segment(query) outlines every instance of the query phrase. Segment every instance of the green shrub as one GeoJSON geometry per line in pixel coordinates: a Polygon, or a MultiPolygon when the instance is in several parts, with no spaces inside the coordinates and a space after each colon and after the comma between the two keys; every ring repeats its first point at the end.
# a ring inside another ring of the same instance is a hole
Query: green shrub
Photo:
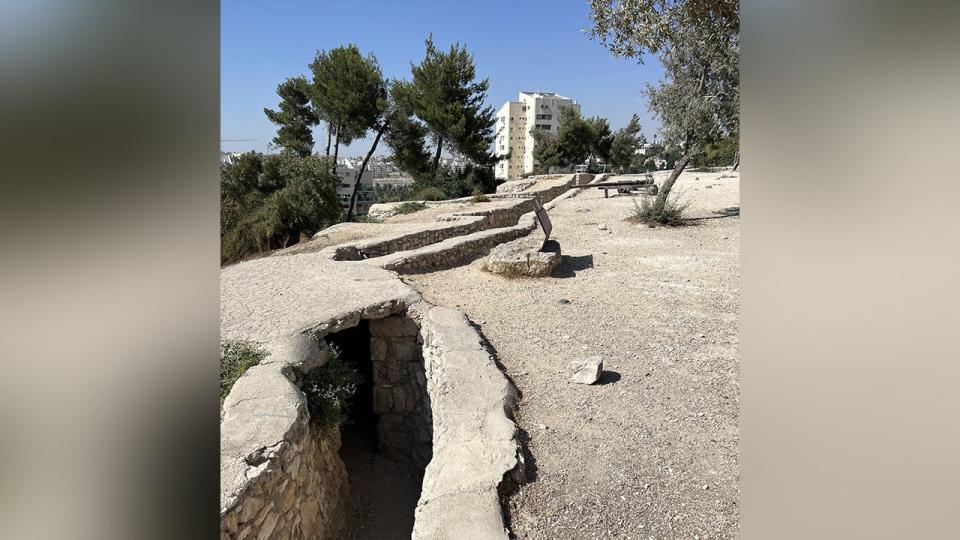
{"type": "Polygon", "coordinates": [[[220,347],[220,401],[221,405],[236,381],[241,376],[251,367],[258,364],[267,355],[266,351],[255,344],[244,341],[223,341],[220,347]]]}
{"type": "Polygon", "coordinates": [[[305,394],[311,419],[314,424],[322,429],[329,429],[340,425],[347,421],[350,407],[357,389],[363,381],[362,377],[355,367],[348,361],[344,359],[338,349],[331,347],[331,356],[326,364],[309,372],[302,383],[301,388],[305,394]]]}
{"type": "Polygon", "coordinates": [[[374,217],[367,215],[358,215],[354,217],[354,222],[361,223],[382,223],[382,219],[374,217]]]}
{"type": "Polygon", "coordinates": [[[414,193],[412,199],[418,201],[437,201],[447,199],[446,195],[439,189],[435,187],[426,187],[414,193]]]}
{"type": "Polygon", "coordinates": [[[656,209],[650,197],[643,197],[640,206],[634,199],[633,203],[635,208],[632,214],[628,217],[628,221],[650,224],[657,224],[675,226],[680,225],[684,223],[684,213],[690,203],[681,203],[679,200],[679,195],[668,196],[662,209],[656,209]]]}
{"type": "Polygon", "coordinates": [[[479,188],[475,188],[472,194],[472,202],[477,203],[490,202],[490,198],[485,195],[479,188]]]}
{"type": "Polygon", "coordinates": [[[244,154],[235,162],[221,168],[221,264],[231,263],[253,254],[287,246],[295,242],[303,235],[310,235],[341,218],[342,211],[336,192],[337,179],[329,172],[330,160],[316,156],[302,157],[286,152],[278,155],[244,154]]]}
{"type": "Polygon", "coordinates": [[[422,210],[428,207],[425,203],[414,201],[408,201],[400,204],[395,207],[395,214],[408,214],[422,210]]]}

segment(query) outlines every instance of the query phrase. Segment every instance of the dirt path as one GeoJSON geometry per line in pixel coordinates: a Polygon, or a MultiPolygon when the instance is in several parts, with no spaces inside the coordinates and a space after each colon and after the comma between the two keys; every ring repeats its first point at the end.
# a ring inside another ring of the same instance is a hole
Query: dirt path
{"type": "Polygon", "coordinates": [[[529,480],[509,500],[511,530],[520,538],[734,538],[737,534],[739,488],[737,450],[738,443],[739,179],[695,172],[683,174],[676,185],[690,205],[691,226],[675,228],[649,228],[623,221],[633,207],[633,197],[619,196],[604,200],[602,192],[593,188],[562,202],[549,214],[566,260],[554,278],[511,280],[480,271],[480,260],[468,266],[406,278],[433,303],[460,307],[479,326],[522,395],[517,419],[529,440],[529,480]],[[568,382],[564,366],[576,357],[601,354],[606,368],[601,385],[583,386],[568,382]]]}

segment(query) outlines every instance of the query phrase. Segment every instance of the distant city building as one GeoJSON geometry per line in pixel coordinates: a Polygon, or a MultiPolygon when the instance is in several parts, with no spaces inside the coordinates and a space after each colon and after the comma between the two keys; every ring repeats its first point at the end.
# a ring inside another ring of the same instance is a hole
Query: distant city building
{"type": "Polygon", "coordinates": [[[645,143],[640,147],[636,149],[635,154],[637,155],[646,156],[650,155],[654,145],[651,143],[645,143]]]}
{"type": "MultiPolygon", "coordinates": [[[[342,208],[346,211],[349,207],[351,198],[359,170],[359,164],[355,165],[350,157],[339,161],[336,169],[339,182],[337,188],[337,192],[342,208]]],[[[354,206],[356,215],[366,215],[370,206],[374,203],[373,184],[373,173],[367,168],[360,179],[360,186],[354,206]]]]}
{"type": "Polygon", "coordinates": [[[242,152],[228,152],[220,151],[220,164],[229,164],[233,162],[236,158],[242,154],[242,152]]]}
{"type": "Polygon", "coordinates": [[[499,179],[511,180],[518,178],[523,174],[532,172],[537,164],[533,158],[534,140],[532,133],[534,129],[556,132],[558,128],[562,109],[568,106],[580,113],[580,105],[571,99],[554,93],[546,92],[520,92],[518,101],[510,101],[504,104],[497,113],[495,143],[495,155],[509,157],[498,162],[495,169],[495,176],[499,179]]]}

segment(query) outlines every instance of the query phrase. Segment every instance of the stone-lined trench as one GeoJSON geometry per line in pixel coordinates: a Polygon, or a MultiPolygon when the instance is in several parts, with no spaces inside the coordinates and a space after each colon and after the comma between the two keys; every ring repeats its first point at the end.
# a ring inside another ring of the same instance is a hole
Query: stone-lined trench
{"type": "Polygon", "coordinates": [[[340,456],[346,467],[350,495],[345,508],[344,538],[408,539],[413,531],[415,510],[420,494],[424,471],[432,456],[432,419],[418,325],[406,316],[394,315],[382,319],[362,320],[355,326],[327,336],[326,341],[357,368],[363,380],[354,397],[347,423],[342,426],[340,456]]]}

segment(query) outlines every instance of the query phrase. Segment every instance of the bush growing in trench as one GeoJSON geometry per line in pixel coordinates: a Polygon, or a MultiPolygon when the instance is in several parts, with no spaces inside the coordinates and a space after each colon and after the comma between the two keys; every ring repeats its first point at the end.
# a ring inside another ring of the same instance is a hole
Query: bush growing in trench
{"type": "Polygon", "coordinates": [[[363,379],[356,367],[342,356],[339,350],[335,347],[331,347],[331,356],[326,364],[309,372],[302,383],[301,388],[305,393],[311,419],[320,429],[328,429],[346,422],[353,399],[358,387],[363,383],[363,379]]]}

